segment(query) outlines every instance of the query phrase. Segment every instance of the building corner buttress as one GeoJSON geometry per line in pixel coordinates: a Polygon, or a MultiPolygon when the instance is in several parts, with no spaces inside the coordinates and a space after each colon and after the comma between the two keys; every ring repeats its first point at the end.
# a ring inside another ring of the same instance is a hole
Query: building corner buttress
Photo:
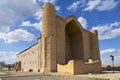
{"type": "Polygon", "coordinates": [[[93,40],[95,41],[93,41],[94,43],[94,49],[95,53],[94,53],[96,57],[95,61],[96,60],[100,60],[100,56],[99,45],[98,32],[97,30],[91,30],[92,33],[96,35],[95,36],[93,40]]]}

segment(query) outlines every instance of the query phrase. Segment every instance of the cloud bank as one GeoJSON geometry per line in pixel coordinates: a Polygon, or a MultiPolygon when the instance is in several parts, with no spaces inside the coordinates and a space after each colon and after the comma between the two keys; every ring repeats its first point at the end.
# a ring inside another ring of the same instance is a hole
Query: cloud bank
{"type": "Polygon", "coordinates": [[[96,29],[94,30],[98,30],[99,36],[99,40],[112,39],[120,36],[120,22],[115,22],[113,23],[101,25],[94,26],[93,25],[92,30],[96,29]]]}
{"type": "Polygon", "coordinates": [[[2,62],[6,62],[7,64],[11,64],[15,62],[16,60],[16,55],[19,53],[17,52],[0,52],[0,61],[2,62]]]}
{"type": "Polygon", "coordinates": [[[101,11],[105,11],[105,10],[109,11],[116,7],[119,2],[120,1],[110,0],[89,0],[87,4],[86,3],[86,7],[82,10],[85,11],[91,11],[95,9],[96,10],[101,11]]]}
{"type": "Polygon", "coordinates": [[[16,30],[6,33],[0,33],[0,39],[2,39],[6,42],[4,43],[11,43],[21,41],[28,41],[28,42],[33,40],[34,39],[34,35],[27,31],[22,29],[16,29],[16,30]]]}
{"type": "Polygon", "coordinates": [[[79,8],[83,9],[81,10],[84,11],[90,11],[94,10],[103,11],[109,11],[115,8],[119,2],[120,1],[112,0],[87,0],[89,1],[84,0],[80,0],[75,2],[73,2],[68,8],[67,6],[67,10],[72,10],[73,12],[77,10],[79,8]]]}

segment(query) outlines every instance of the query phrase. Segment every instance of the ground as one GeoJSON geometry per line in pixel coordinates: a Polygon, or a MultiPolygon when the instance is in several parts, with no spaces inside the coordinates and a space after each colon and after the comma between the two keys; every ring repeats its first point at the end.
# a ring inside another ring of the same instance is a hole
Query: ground
{"type": "Polygon", "coordinates": [[[1,79],[0,80],[120,80],[120,73],[118,72],[113,73],[111,72],[103,72],[100,74],[93,74],[89,73],[89,74],[76,75],[64,74],[65,75],[58,73],[43,73],[45,74],[41,73],[39,73],[35,72],[37,73],[29,72],[12,72],[14,71],[10,72],[6,71],[8,72],[0,72],[0,77],[1,79]]]}

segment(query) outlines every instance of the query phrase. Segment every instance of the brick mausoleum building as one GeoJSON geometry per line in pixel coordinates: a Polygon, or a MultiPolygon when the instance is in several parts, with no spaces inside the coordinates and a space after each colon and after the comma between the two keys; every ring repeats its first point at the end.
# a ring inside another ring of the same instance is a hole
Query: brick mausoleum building
{"type": "Polygon", "coordinates": [[[98,34],[97,30],[87,31],[89,30],[84,29],[78,21],[74,16],[70,16],[65,18],[61,18],[61,17],[55,14],[55,8],[52,4],[48,3],[47,3],[43,5],[42,10],[42,33],[39,39],[38,38],[38,43],[32,46],[18,54],[17,55],[17,61],[15,66],[15,70],[24,71],[30,71],[49,72],[59,72],[66,73],[77,74],[84,73],[101,72],[101,64],[99,48],[98,41],[98,34]]]}

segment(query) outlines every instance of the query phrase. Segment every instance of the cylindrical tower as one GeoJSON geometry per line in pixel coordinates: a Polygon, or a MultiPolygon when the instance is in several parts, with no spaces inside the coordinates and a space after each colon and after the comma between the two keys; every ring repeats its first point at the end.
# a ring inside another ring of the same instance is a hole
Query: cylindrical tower
{"type": "Polygon", "coordinates": [[[55,9],[53,5],[49,3],[47,3],[43,5],[42,10],[42,35],[41,40],[42,38],[42,44],[44,44],[40,47],[42,47],[42,54],[41,58],[42,62],[41,69],[42,67],[43,72],[52,72],[57,70],[56,54],[56,36],[55,21],[55,17],[56,17],[55,13],[55,9]]]}
{"type": "Polygon", "coordinates": [[[55,9],[53,5],[49,3],[46,3],[42,8],[42,36],[47,37],[51,35],[53,35],[53,33],[55,30],[54,31],[55,25],[55,9]]]}

